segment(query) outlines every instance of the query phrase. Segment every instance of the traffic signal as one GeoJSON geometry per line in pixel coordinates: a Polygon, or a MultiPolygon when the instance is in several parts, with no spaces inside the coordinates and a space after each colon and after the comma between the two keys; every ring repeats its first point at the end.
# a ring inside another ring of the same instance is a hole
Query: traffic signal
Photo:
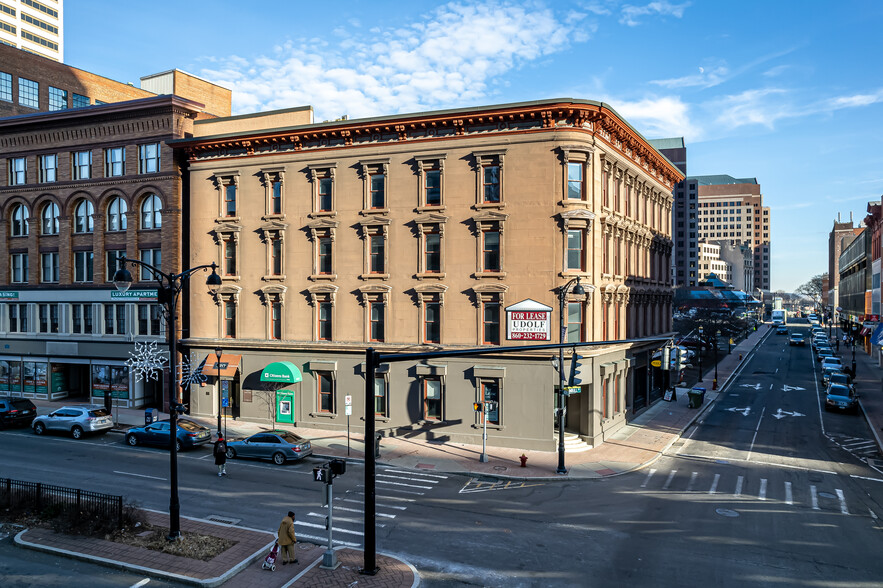
{"type": "Polygon", "coordinates": [[[661,359],[661,370],[670,370],[671,366],[671,354],[672,348],[667,346],[662,348],[661,359]]]}
{"type": "Polygon", "coordinates": [[[583,363],[587,358],[574,353],[573,352],[568,386],[579,386],[588,384],[590,380],[589,366],[583,363]]]}
{"type": "Polygon", "coordinates": [[[331,473],[336,476],[345,474],[346,469],[346,461],[342,459],[334,459],[329,462],[331,473]]]}
{"type": "Polygon", "coordinates": [[[324,468],[313,468],[314,481],[321,482],[327,482],[328,478],[328,471],[324,468]]]}
{"type": "Polygon", "coordinates": [[[483,408],[482,403],[478,402],[477,402],[473,404],[474,410],[474,411],[479,412],[481,412],[483,408]]]}

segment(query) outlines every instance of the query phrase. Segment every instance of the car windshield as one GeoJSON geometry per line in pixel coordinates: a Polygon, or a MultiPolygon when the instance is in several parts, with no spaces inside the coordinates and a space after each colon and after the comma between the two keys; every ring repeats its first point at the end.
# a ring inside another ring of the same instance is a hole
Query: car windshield
{"type": "Polygon", "coordinates": [[[831,381],[838,384],[847,385],[849,384],[849,376],[845,374],[837,372],[839,373],[834,373],[830,374],[831,381]]]}
{"type": "Polygon", "coordinates": [[[836,384],[830,386],[828,393],[829,395],[838,396],[849,396],[849,388],[845,386],[836,384]]]}
{"type": "Polygon", "coordinates": [[[89,416],[94,418],[97,417],[104,417],[109,416],[110,413],[105,409],[104,408],[100,408],[98,409],[90,410],[89,412],[89,416]]]}
{"type": "Polygon", "coordinates": [[[277,433],[280,438],[285,442],[291,444],[297,444],[301,443],[305,441],[305,439],[297,435],[290,433],[286,432],[284,433],[277,433]]]}
{"type": "Polygon", "coordinates": [[[178,420],[178,426],[183,429],[191,432],[200,431],[203,427],[200,425],[191,421],[185,420],[178,420]]]}
{"type": "Polygon", "coordinates": [[[29,400],[25,400],[12,400],[11,403],[12,407],[19,410],[28,410],[34,407],[34,406],[29,400]]]}

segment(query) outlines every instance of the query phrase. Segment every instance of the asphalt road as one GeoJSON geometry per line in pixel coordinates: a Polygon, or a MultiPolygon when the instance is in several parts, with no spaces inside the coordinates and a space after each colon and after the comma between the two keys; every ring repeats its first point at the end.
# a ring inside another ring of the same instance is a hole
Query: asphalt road
{"type": "MultiPolygon", "coordinates": [[[[720,586],[880,586],[883,570],[880,517],[883,513],[883,476],[861,460],[877,454],[856,441],[871,437],[863,417],[822,412],[811,348],[788,347],[786,337],[771,335],[747,360],[719,399],[668,453],[641,472],[595,481],[557,480],[507,483],[427,472],[378,468],[378,550],[402,557],[417,567],[426,586],[677,586],[714,584],[720,586]]],[[[229,477],[219,479],[207,449],[180,454],[181,515],[201,518],[215,516],[252,528],[275,529],[282,514],[292,507],[297,513],[298,538],[319,543],[325,539],[322,485],[312,481],[311,471],[320,458],[283,466],[238,460],[228,463],[229,477]]],[[[77,442],[65,437],[36,437],[26,431],[4,431],[0,433],[0,476],[52,481],[100,491],[125,494],[147,508],[168,510],[168,457],[165,450],[126,447],[116,434],[77,442]]],[[[334,542],[362,545],[363,469],[352,463],[334,485],[334,542]]],[[[0,548],[0,562],[7,562],[7,553],[0,548]]]]}

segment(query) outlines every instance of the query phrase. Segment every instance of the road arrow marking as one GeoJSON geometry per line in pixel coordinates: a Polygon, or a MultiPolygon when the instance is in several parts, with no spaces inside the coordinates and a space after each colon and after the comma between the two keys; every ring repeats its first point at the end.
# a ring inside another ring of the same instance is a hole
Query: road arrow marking
{"type": "Polygon", "coordinates": [[[796,417],[801,416],[805,416],[804,414],[794,411],[793,412],[789,411],[783,411],[780,407],[774,415],[771,415],[779,420],[787,416],[791,416],[796,417]]]}
{"type": "Polygon", "coordinates": [[[797,391],[801,391],[805,390],[805,388],[797,386],[792,386],[784,385],[783,387],[783,391],[786,392],[797,390],[797,391]]]}
{"type": "Polygon", "coordinates": [[[748,416],[751,410],[751,408],[750,407],[738,408],[732,407],[732,408],[725,409],[730,412],[738,412],[743,414],[743,416],[748,416]]]}
{"type": "Polygon", "coordinates": [[[758,390],[759,390],[761,386],[758,382],[758,384],[750,385],[752,384],[743,384],[742,387],[751,388],[758,390]]]}

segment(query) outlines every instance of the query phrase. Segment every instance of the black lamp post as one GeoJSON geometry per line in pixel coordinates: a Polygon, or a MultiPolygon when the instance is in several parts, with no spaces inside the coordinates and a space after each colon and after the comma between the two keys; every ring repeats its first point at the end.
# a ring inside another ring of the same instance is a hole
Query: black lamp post
{"type": "Polygon", "coordinates": [[[171,541],[180,539],[180,505],[178,495],[177,462],[177,415],[187,410],[178,400],[177,385],[177,360],[176,309],[178,298],[185,282],[195,271],[212,269],[212,273],[208,276],[206,283],[211,289],[221,286],[221,280],[216,271],[218,266],[214,263],[195,267],[178,274],[166,274],[154,266],[136,259],[129,259],[123,256],[118,261],[118,269],[114,275],[113,281],[116,288],[123,293],[132,285],[133,279],[131,274],[126,268],[126,263],[147,269],[159,286],[157,294],[158,302],[163,305],[168,328],[168,341],[170,352],[170,380],[168,384],[167,396],[170,418],[170,503],[169,507],[170,527],[167,538],[171,541]]]}
{"type": "Polygon", "coordinates": [[[856,372],[855,349],[858,330],[858,325],[852,325],[851,341],[852,351],[852,360],[851,362],[852,376],[854,379],[856,372]]]}
{"type": "Polygon", "coordinates": [[[698,381],[700,384],[703,380],[702,357],[704,348],[703,333],[704,330],[702,326],[698,326],[699,340],[699,345],[698,349],[699,353],[699,377],[698,381]]]}
{"type": "MultiPolygon", "coordinates": [[[[558,366],[559,374],[558,403],[557,421],[559,438],[558,443],[558,465],[555,473],[562,474],[567,474],[565,463],[564,431],[565,399],[564,393],[565,381],[565,375],[563,348],[559,348],[558,366]]],[[[585,295],[585,290],[580,284],[580,278],[576,277],[558,288],[560,331],[559,343],[564,343],[566,338],[566,330],[564,316],[567,293],[571,285],[575,283],[572,294],[579,295],[585,295]]]]}
{"type": "Polygon", "coordinates": [[[721,335],[721,331],[717,330],[715,339],[714,344],[714,350],[715,354],[714,359],[715,363],[714,380],[714,387],[716,390],[718,375],[718,353],[719,339],[721,335]]]}
{"type": "Polygon", "coordinates": [[[218,404],[217,429],[218,435],[221,435],[222,425],[222,419],[221,414],[222,408],[222,404],[221,365],[222,348],[216,347],[215,349],[217,373],[217,382],[218,404]]]}

